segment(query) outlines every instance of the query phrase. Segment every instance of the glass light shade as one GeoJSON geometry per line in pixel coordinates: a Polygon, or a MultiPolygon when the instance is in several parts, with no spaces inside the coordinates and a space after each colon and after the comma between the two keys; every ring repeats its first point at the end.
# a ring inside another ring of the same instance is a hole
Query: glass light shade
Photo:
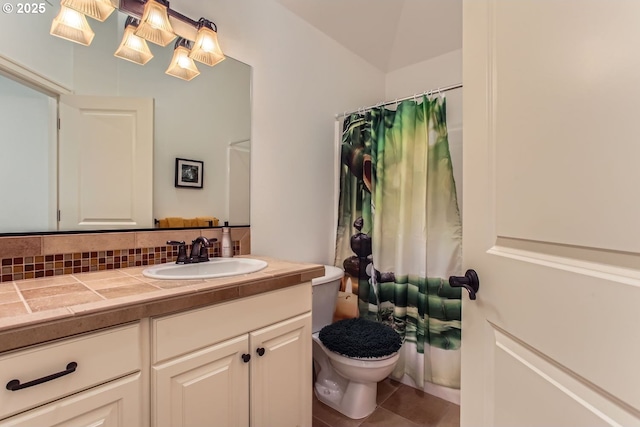
{"type": "Polygon", "coordinates": [[[51,26],[50,34],[58,37],[87,46],[91,43],[95,35],[95,34],[89,25],[85,16],[79,12],[61,5],[61,9],[59,13],[54,19],[51,26]]]}
{"type": "Polygon", "coordinates": [[[225,57],[220,47],[216,32],[210,28],[203,26],[198,30],[195,42],[190,54],[189,57],[199,62],[212,66],[220,62],[225,59],[225,57]]]}
{"type": "Polygon", "coordinates": [[[142,18],[138,27],[135,31],[135,35],[143,38],[148,41],[161,46],[166,46],[177,37],[169,21],[167,7],[153,0],[147,0],[144,9],[142,18]]]}
{"type": "Polygon", "coordinates": [[[62,0],[61,5],[75,10],[85,15],[102,22],[106,20],[115,9],[110,0],[62,0]]]}
{"type": "Polygon", "coordinates": [[[166,72],[166,74],[189,81],[200,74],[193,60],[189,56],[189,49],[183,46],[177,46],[174,51],[174,54],[171,62],[166,72]]]}
{"type": "Polygon", "coordinates": [[[143,38],[136,36],[134,33],[136,27],[133,25],[127,25],[121,42],[118,48],[114,54],[114,56],[142,65],[146,64],[153,56],[146,42],[143,38]]]}

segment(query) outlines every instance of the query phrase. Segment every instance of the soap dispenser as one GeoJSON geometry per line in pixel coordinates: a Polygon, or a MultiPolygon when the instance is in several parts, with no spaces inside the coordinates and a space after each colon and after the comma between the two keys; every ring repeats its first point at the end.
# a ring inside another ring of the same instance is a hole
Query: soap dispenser
{"type": "Polygon", "coordinates": [[[228,222],[226,220],[222,229],[221,250],[221,257],[233,257],[233,251],[230,234],[230,230],[228,226],[228,222]]]}

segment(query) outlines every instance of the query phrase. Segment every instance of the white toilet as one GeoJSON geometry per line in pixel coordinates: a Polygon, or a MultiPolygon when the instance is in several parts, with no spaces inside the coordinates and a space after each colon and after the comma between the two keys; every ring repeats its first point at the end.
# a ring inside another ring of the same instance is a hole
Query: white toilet
{"type": "Polygon", "coordinates": [[[316,379],[314,386],[315,395],[320,401],[341,413],[353,419],[358,419],[366,417],[374,411],[376,406],[377,384],[388,376],[393,370],[399,358],[399,353],[379,358],[357,358],[347,357],[327,349],[319,339],[319,331],[325,326],[331,324],[343,273],[341,269],[331,266],[325,266],[325,276],[312,280],[313,297],[312,316],[313,340],[313,356],[316,379]]]}

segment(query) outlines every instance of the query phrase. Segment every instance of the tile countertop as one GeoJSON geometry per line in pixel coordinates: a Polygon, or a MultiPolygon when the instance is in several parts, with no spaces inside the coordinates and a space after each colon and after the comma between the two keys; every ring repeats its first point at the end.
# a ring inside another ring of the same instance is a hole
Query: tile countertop
{"type": "Polygon", "coordinates": [[[324,265],[289,262],[265,257],[249,256],[267,261],[269,266],[259,272],[236,276],[202,280],[161,280],[146,278],[141,271],[150,266],[136,267],[0,283],[0,352],[141,319],[204,306],[250,296],[295,285],[324,275],[324,265]]]}

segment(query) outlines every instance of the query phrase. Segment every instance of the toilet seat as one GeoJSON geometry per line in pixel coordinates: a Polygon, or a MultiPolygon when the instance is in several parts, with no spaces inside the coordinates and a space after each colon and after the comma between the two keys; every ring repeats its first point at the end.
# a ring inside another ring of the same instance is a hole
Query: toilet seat
{"type": "Polygon", "coordinates": [[[340,320],[325,326],[320,330],[319,337],[325,347],[332,351],[345,357],[356,358],[363,360],[381,360],[392,355],[401,349],[402,341],[400,336],[391,326],[362,318],[352,318],[340,320]]]}
{"type": "Polygon", "coordinates": [[[326,347],[319,338],[319,333],[317,332],[313,334],[313,340],[317,342],[325,352],[328,357],[332,359],[350,366],[359,367],[369,367],[374,368],[379,367],[376,365],[387,366],[390,359],[396,357],[399,352],[395,352],[389,355],[378,357],[368,358],[350,357],[331,350],[326,347]]]}

